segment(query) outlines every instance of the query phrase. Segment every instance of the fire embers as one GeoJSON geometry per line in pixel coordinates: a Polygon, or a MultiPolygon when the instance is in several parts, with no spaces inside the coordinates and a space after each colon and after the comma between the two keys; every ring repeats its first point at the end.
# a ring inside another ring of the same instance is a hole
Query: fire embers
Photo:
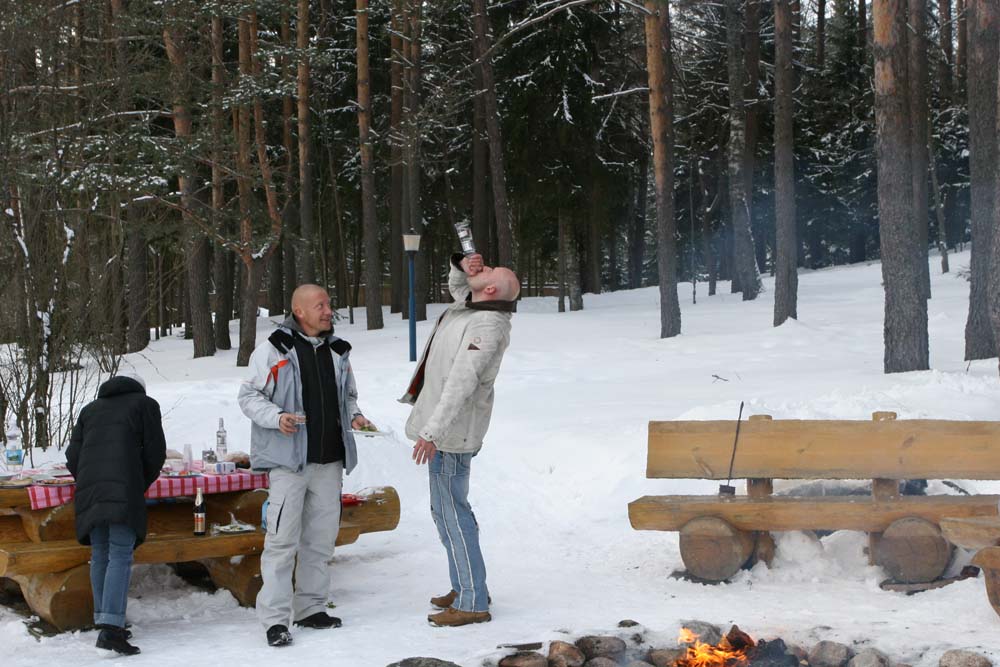
{"type": "Polygon", "coordinates": [[[674,662],[674,667],[799,667],[799,658],[791,653],[781,639],[756,642],[747,634],[734,625],[726,635],[715,644],[709,644],[701,641],[699,636],[687,628],[682,628],[678,640],[680,645],[686,645],[686,655],[674,662]]]}

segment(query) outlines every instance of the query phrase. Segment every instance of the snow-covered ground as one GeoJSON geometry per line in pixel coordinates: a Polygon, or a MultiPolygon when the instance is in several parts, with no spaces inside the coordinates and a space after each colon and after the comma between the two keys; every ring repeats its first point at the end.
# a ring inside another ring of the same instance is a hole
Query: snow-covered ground
{"type": "MultiPolygon", "coordinates": [[[[756,638],[779,637],[808,646],[823,638],[874,646],[915,667],[932,667],[946,648],[969,648],[1000,659],[1000,621],[987,602],[981,578],[909,597],[879,589],[884,573],[866,564],[863,534],[840,532],[815,543],[798,534],[779,535],[779,554],[771,570],[761,566],[724,585],[705,586],[669,577],[681,565],[675,533],[632,531],[627,518],[626,503],[644,494],[716,492],[717,481],[644,479],[648,420],[735,419],[740,401],[747,401],[746,414],[766,413],[778,418],[868,418],[874,410],[893,410],[902,418],[997,419],[1000,414],[1000,386],[995,359],[968,364],[962,359],[969,284],[953,273],[941,276],[934,258],[929,319],[932,369],[928,372],[882,375],[882,277],[878,263],[799,274],[799,320],[772,328],[773,281],[765,278],[765,294],[746,304],[723,283],[714,298],[699,284],[698,305],[691,305],[691,284],[681,284],[683,336],[659,340],[658,288],[585,296],[584,312],[559,314],[553,297],[522,300],[498,383],[496,406],[486,445],[473,464],[472,499],[481,527],[493,603],[491,623],[454,629],[428,626],[428,597],[448,591],[446,561],[429,514],[426,469],[410,462],[410,447],[402,439],[361,442],[360,465],[344,484],[348,492],[382,484],[397,487],[403,504],[397,530],[364,536],[334,555],[330,596],[345,627],[330,631],[297,631],[291,648],[269,649],[252,610],[239,607],[228,591],[209,593],[189,587],[164,567],[135,567],[128,612],[142,653],[128,664],[186,665],[203,663],[257,665],[326,664],[348,667],[380,667],[409,656],[434,656],[472,667],[505,654],[496,645],[615,631],[618,620],[633,618],[671,643],[682,620],[695,618],[726,626],[733,622],[756,638]]],[[[235,400],[243,371],[235,367],[235,350],[194,362],[189,342],[166,338],[127,360],[147,378],[149,393],[161,402],[168,445],[177,449],[190,442],[196,452],[212,441],[218,417],[225,417],[232,449],[245,448],[250,429],[235,400]]],[[[366,332],[362,309],[354,326],[339,322],[336,333],[351,341],[362,407],[375,424],[401,435],[408,408],[396,402],[410,376],[406,323],[386,310],[386,329],[366,332]]],[[[35,640],[20,617],[0,607],[0,644],[4,665],[99,664],[105,657],[93,647],[95,632],[71,633],[35,640]]],[[[997,494],[1000,483],[965,482],[967,488],[997,494]]],[[[417,329],[422,346],[440,304],[417,329]]],[[[951,257],[954,268],[968,266],[968,252],[951,257]]],[[[261,319],[258,339],[268,336],[274,323],[261,319]]]]}

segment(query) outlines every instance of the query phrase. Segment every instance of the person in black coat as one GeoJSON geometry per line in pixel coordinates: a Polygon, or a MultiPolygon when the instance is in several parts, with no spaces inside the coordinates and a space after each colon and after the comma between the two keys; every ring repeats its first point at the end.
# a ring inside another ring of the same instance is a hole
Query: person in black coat
{"type": "Polygon", "coordinates": [[[68,468],[76,480],[75,505],[77,540],[92,547],[91,570],[95,624],[101,631],[97,640],[97,647],[128,655],[139,653],[139,649],[129,643],[125,625],[125,612],[134,549],[146,539],[147,515],[144,493],[158,476],[165,460],[166,448],[159,404],[145,394],[145,384],[140,376],[120,374],[102,383],[96,399],[81,410],[66,452],[68,468]]]}

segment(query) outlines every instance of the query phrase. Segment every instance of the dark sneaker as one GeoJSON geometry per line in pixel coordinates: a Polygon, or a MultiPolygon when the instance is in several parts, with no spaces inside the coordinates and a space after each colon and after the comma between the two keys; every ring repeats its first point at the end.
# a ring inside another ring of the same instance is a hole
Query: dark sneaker
{"type": "Polygon", "coordinates": [[[140,653],[139,647],[129,644],[126,637],[126,629],[114,626],[104,626],[99,633],[96,643],[96,647],[100,649],[109,650],[122,655],[135,655],[140,653]]]}
{"type": "Polygon", "coordinates": [[[315,629],[321,629],[338,628],[343,624],[340,618],[328,615],[324,612],[318,612],[293,623],[297,626],[315,629]]]}
{"type": "Polygon", "coordinates": [[[274,625],[267,629],[266,633],[268,645],[274,647],[286,646],[292,643],[293,639],[286,626],[282,625],[274,625]]]}
{"type": "Polygon", "coordinates": [[[455,627],[469,624],[487,622],[491,621],[491,614],[487,611],[480,612],[468,611],[464,611],[453,608],[449,608],[441,612],[434,614],[428,616],[428,621],[433,625],[441,627],[455,627]]]}

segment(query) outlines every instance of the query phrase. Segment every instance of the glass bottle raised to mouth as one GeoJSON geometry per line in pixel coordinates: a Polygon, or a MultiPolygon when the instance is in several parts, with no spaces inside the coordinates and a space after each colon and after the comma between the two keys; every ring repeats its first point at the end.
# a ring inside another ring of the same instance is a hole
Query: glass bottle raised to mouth
{"type": "Polygon", "coordinates": [[[472,236],[470,225],[468,221],[461,221],[454,224],[461,245],[462,251],[465,256],[476,254],[476,251],[472,236]]]}

